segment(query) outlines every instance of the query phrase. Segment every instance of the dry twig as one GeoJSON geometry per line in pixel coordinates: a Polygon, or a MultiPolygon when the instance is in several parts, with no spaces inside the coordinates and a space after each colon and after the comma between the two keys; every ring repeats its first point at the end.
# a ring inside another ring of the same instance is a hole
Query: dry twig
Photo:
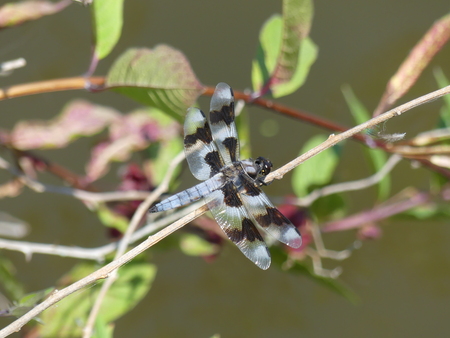
{"type": "Polygon", "coordinates": [[[306,207],[311,205],[315,201],[319,198],[333,194],[349,191],[361,190],[367,188],[376,184],[384,178],[400,161],[402,157],[398,155],[392,155],[386,163],[382,169],[373,175],[363,179],[352,181],[335,184],[323,187],[315,190],[306,196],[302,198],[297,199],[296,204],[300,206],[306,207]]]}

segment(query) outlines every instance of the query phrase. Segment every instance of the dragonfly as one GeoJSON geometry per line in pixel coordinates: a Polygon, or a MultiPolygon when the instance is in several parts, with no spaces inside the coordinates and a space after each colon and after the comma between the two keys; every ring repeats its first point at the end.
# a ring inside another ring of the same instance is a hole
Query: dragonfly
{"type": "Polygon", "coordinates": [[[216,87],[210,103],[209,120],[200,109],[192,107],[187,110],[184,127],[184,150],[189,167],[194,177],[203,182],[176,194],[154,205],[149,211],[153,213],[160,212],[183,206],[203,198],[213,216],[226,235],[240,250],[243,254],[260,268],[264,270],[269,268],[271,261],[270,252],[258,228],[264,231],[279,241],[293,248],[299,248],[302,243],[302,237],[298,230],[270,201],[261,188],[264,184],[264,179],[270,172],[273,166],[270,160],[263,157],[254,159],[239,160],[240,147],[235,123],[234,96],[232,88],[225,83],[219,83],[216,87]]]}

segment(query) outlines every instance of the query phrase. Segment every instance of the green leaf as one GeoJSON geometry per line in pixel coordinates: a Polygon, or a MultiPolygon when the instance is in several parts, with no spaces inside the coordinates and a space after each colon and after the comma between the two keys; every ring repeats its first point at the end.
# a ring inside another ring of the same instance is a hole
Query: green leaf
{"type": "Polygon", "coordinates": [[[170,114],[179,121],[183,119],[187,108],[193,105],[204,89],[202,85],[198,80],[185,56],[179,51],[171,47],[164,45],[158,45],[153,49],[141,48],[130,49],[120,56],[112,66],[107,76],[106,83],[106,87],[114,87],[116,91],[128,96],[144,104],[156,107],[170,114]]]}
{"type": "Polygon", "coordinates": [[[20,299],[24,293],[24,289],[20,282],[15,276],[16,271],[14,266],[10,260],[0,255],[0,283],[2,288],[9,298],[16,300],[20,299]]]}
{"type": "MultiPolygon", "coordinates": [[[[171,162],[183,149],[183,141],[181,137],[173,134],[171,136],[152,144],[148,149],[150,161],[147,162],[146,166],[149,170],[152,178],[152,182],[155,186],[160,184],[165,176],[171,162]]],[[[151,109],[150,115],[158,124],[162,130],[168,130],[173,127],[174,120],[162,112],[154,109],[151,109]]],[[[181,169],[179,165],[175,171],[173,177],[175,178],[181,169]]],[[[166,132],[167,136],[170,133],[166,132]]]]}
{"type": "MultiPolygon", "coordinates": [[[[29,311],[45,298],[48,295],[55,289],[53,288],[48,288],[43,290],[28,294],[24,296],[18,301],[14,301],[14,305],[9,308],[9,314],[16,317],[20,317],[29,311]]],[[[37,317],[33,318],[40,323],[42,321],[37,317]]]]}
{"type": "MultiPolygon", "coordinates": [[[[438,127],[442,128],[446,127],[450,127],[450,97],[449,95],[445,95],[444,97],[443,95],[444,105],[440,111],[440,118],[439,122],[438,127]]],[[[446,87],[446,86],[450,85],[449,81],[448,80],[443,72],[441,68],[436,68],[434,71],[434,76],[437,83],[440,88],[446,87]]]]}
{"type": "Polygon", "coordinates": [[[108,227],[114,228],[123,233],[125,232],[129,224],[129,220],[125,217],[115,212],[103,204],[99,204],[96,210],[98,216],[102,224],[108,227]]]}
{"type": "MultiPolygon", "coordinates": [[[[119,276],[110,289],[105,297],[100,310],[97,324],[109,324],[131,310],[147,294],[156,275],[156,266],[143,262],[133,261],[119,269],[119,276]]],[[[40,333],[42,337],[57,337],[61,338],[70,337],[78,337],[82,335],[82,328],[86,323],[87,318],[98,295],[103,282],[100,282],[95,285],[84,290],[78,292],[64,299],[55,306],[44,312],[42,318],[46,324],[40,328],[40,333]]],[[[66,283],[72,283],[95,271],[98,266],[93,263],[81,263],[74,267],[70,273],[64,279],[66,283]]],[[[103,335],[100,337],[109,337],[105,334],[111,329],[109,328],[99,329],[97,325],[97,330],[103,335]]]]}
{"type": "MultiPolygon", "coordinates": [[[[368,111],[355,95],[350,86],[346,85],[342,87],[342,91],[347,104],[354,119],[357,124],[363,123],[369,120],[371,117],[368,111]]],[[[386,164],[387,160],[387,156],[386,152],[381,149],[376,149],[365,147],[364,151],[370,159],[374,169],[377,173],[386,164]]],[[[391,185],[391,179],[388,173],[378,184],[378,200],[385,200],[389,196],[391,185]]]]}
{"type": "Polygon", "coordinates": [[[325,196],[318,199],[310,206],[310,210],[312,214],[316,216],[318,222],[323,222],[327,221],[331,219],[338,219],[343,217],[346,215],[347,205],[342,195],[338,194],[333,194],[331,195],[325,196]]]}
{"type": "Polygon", "coordinates": [[[308,36],[311,24],[313,9],[311,0],[288,0],[283,2],[283,16],[277,15],[272,16],[264,25],[260,34],[260,43],[258,48],[256,57],[253,61],[252,66],[252,80],[254,91],[261,91],[266,84],[269,84],[273,97],[279,97],[287,95],[298,89],[305,81],[311,66],[314,62],[317,56],[317,48],[308,36]]]}
{"type": "Polygon", "coordinates": [[[250,158],[251,156],[250,128],[250,118],[247,110],[244,106],[244,108],[236,118],[236,123],[237,131],[239,136],[240,148],[240,158],[250,158]]]}
{"type": "Polygon", "coordinates": [[[180,247],[183,253],[187,255],[194,256],[207,256],[215,254],[218,252],[217,246],[211,243],[196,235],[192,234],[182,234],[180,241],[180,247]]]}
{"type": "MultiPolygon", "coordinates": [[[[309,188],[312,187],[324,185],[330,182],[338,161],[338,147],[335,146],[322,152],[311,158],[294,169],[292,180],[293,187],[295,194],[299,197],[303,197],[309,192],[309,188]]],[[[300,153],[300,155],[320,144],[324,142],[327,138],[322,135],[316,135],[309,140],[303,147],[300,153]]]]}
{"type": "Polygon", "coordinates": [[[401,214],[395,215],[396,218],[405,219],[405,218],[413,217],[420,220],[424,220],[443,221],[447,220],[450,216],[450,211],[447,203],[430,203],[421,205],[403,212],[401,214]]]}
{"type": "Polygon", "coordinates": [[[49,288],[42,290],[32,293],[27,294],[20,299],[17,303],[18,305],[23,306],[33,306],[35,305],[43,299],[51,292],[55,289],[53,288],[49,288]]]}
{"type": "Polygon", "coordinates": [[[106,57],[111,51],[119,40],[121,33],[123,22],[123,0],[95,0],[91,6],[92,10],[93,29],[95,36],[95,47],[94,54],[96,58],[100,60],[106,57]]]}
{"type": "MultiPolygon", "coordinates": [[[[359,298],[356,293],[343,283],[339,280],[327,277],[321,276],[315,274],[312,268],[305,262],[296,260],[293,265],[288,271],[292,273],[300,274],[305,275],[309,277],[319,284],[323,285],[330,290],[342,296],[349,301],[354,304],[359,303],[359,298]]],[[[281,266],[287,259],[287,253],[278,247],[272,247],[271,250],[272,256],[272,260],[275,265],[281,266]]]]}
{"type": "Polygon", "coordinates": [[[103,318],[97,318],[95,322],[94,329],[95,330],[92,336],[92,338],[113,338],[114,325],[113,323],[109,323],[109,324],[104,321],[103,318]]]}

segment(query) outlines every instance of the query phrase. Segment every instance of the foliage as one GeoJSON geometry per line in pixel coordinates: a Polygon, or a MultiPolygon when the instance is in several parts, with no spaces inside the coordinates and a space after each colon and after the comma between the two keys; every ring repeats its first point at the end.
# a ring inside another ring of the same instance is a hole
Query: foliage
{"type": "Polygon", "coordinates": [[[317,48],[308,36],[312,20],[313,9],[311,0],[283,1],[283,16],[277,15],[272,16],[264,25],[261,31],[260,38],[260,42],[255,60],[253,60],[252,73],[253,88],[259,95],[263,95],[268,91],[272,92],[273,97],[281,97],[292,93],[298,89],[305,81],[311,66],[315,61],[317,54],[317,48]]]}
{"type": "MultiPolygon", "coordinates": [[[[363,105],[356,97],[352,90],[349,86],[345,86],[341,89],[354,119],[357,124],[360,124],[370,119],[370,115],[367,109],[363,105]]],[[[374,171],[377,172],[386,164],[387,158],[387,154],[381,149],[367,148],[363,150],[370,159],[373,166],[374,171]]],[[[383,200],[387,198],[389,194],[391,181],[390,180],[390,175],[388,174],[385,178],[380,181],[378,185],[379,189],[379,200],[383,200]]]]}
{"type": "MultiPolygon", "coordinates": [[[[310,190],[310,189],[330,183],[333,174],[338,162],[339,157],[337,148],[331,148],[324,151],[319,154],[295,169],[293,176],[293,189],[297,196],[301,197],[307,194],[310,190]]],[[[305,143],[300,152],[302,154],[325,141],[327,138],[321,135],[317,135],[305,143]]]]}
{"type": "MultiPolygon", "coordinates": [[[[98,319],[97,327],[104,327],[129,311],[146,295],[151,286],[156,274],[156,267],[152,264],[144,262],[135,261],[119,269],[119,277],[115,282],[109,291],[102,305],[102,309],[98,319]]],[[[54,307],[43,313],[42,320],[47,324],[42,327],[41,333],[42,337],[72,337],[81,335],[81,328],[79,323],[85,323],[95,300],[98,295],[102,283],[98,283],[93,287],[71,296],[60,302],[58,307],[54,307]]],[[[66,284],[74,282],[95,271],[98,266],[92,263],[83,263],[78,265],[63,278],[66,284]]]]}
{"type": "Polygon", "coordinates": [[[195,103],[196,98],[201,94],[203,88],[193,72],[186,57],[179,51],[171,47],[164,45],[159,45],[152,49],[130,49],[123,54],[114,64],[107,75],[106,85],[144,104],[158,108],[178,119],[183,115],[187,108],[195,103]]]}
{"type": "MultiPolygon", "coordinates": [[[[123,163],[117,184],[117,192],[149,192],[161,184],[171,168],[171,162],[183,149],[181,126],[187,108],[194,105],[201,94],[210,95],[211,89],[201,83],[183,52],[166,44],[159,44],[153,47],[130,48],[121,52],[99,85],[85,85],[92,91],[110,91],[126,96],[142,106],[129,112],[83,100],[70,100],[58,115],[48,120],[20,120],[9,130],[0,130],[0,144],[11,156],[13,165],[0,165],[18,177],[0,186],[0,197],[19,195],[24,184],[38,191],[68,192],[50,185],[39,185],[42,172],[53,174],[72,187],[71,194],[103,191],[101,179],[107,175],[115,162],[123,163]],[[49,149],[65,149],[84,138],[90,141],[90,153],[86,155],[85,175],[74,175],[62,165],[52,163],[46,158],[49,149]]],[[[372,174],[380,172],[388,163],[388,153],[398,154],[404,158],[418,161],[432,172],[429,192],[407,189],[393,196],[389,173],[371,185],[378,185],[378,196],[370,209],[351,215],[346,203],[351,181],[343,191],[335,174],[344,149],[343,143],[323,151],[293,170],[292,187],[296,196],[287,198],[280,209],[303,234],[303,246],[298,249],[279,247],[272,250],[275,265],[292,274],[305,276],[354,303],[360,301],[353,291],[328,270],[316,268],[317,260],[336,258],[320,248],[323,240],[313,230],[331,231],[358,230],[354,240],[367,239],[370,231],[377,234],[381,220],[394,216],[427,220],[450,216],[446,207],[450,161],[450,98],[446,97],[434,130],[424,132],[401,143],[378,138],[372,130],[355,138],[364,144],[364,151],[372,166],[372,174]],[[313,200],[302,205],[312,195],[313,200]]],[[[254,93],[235,92],[243,101],[293,116],[301,116],[295,109],[281,108],[263,97],[279,98],[295,93],[304,85],[318,56],[318,48],[309,35],[314,12],[312,0],[283,0],[282,13],[271,16],[262,26],[250,76],[254,93]]],[[[436,22],[412,50],[387,85],[386,90],[373,114],[365,106],[349,86],[343,86],[342,93],[355,123],[361,124],[386,110],[407,93],[450,36],[450,16],[446,15],[436,22]]],[[[113,337],[115,320],[131,311],[145,297],[156,277],[157,268],[150,258],[141,256],[120,268],[118,279],[114,282],[103,300],[94,327],[95,337],[113,337]]],[[[72,295],[43,313],[42,319],[47,325],[34,327],[35,333],[43,337],[69,337],[81,335],[94,302],[98,299],[102,282],[72,295]]],[[[95,0],[90,7],[93,40],[91,64],[87,74],[92,74],[98,62],[111,54],[121,38],[124,22],[123,0],[95,0]]],[[[106,229],[110,240],[121,239],[142,200],[93,201],[82,198],[86,206],[106,229]]],[[[178,247],[186,255],[203,257],[207,260],[218,255],[224,242],[216,224],[206,217],[195,221],[195,231],[175,237],[178,247]]],[[[2,289],[12,301],[11,306],[0,312],[4,316],[19,316],[35,306],[51,292],[52,288],[26,295],[12,262],[0,255],[0,277],[2,289]]],[[[0,7],[0,28],[12,27],[61,11],[71,3],[67,0],[57,2],[27,1],[7,4],[0,7]]],[[[246,105],[237,118],[242,156],[251,157],[249,110],[246,105]]],[[[78,263],[60,281],[61,286],[69,285],[98,270],[100,266],[86,260],[78,263]]],[[[343,131],[338,125],[315,116],[303,115],[305,121],[328,128],[328,132],[343,131]]],[[[303,154],[327,140],[325,134],[318,134],[306,141],[299,154],[303,154]]],[[[443,72],[437,68],[435,75],[437,86],[443,87],[449,84],[443,72]]],[[[177,185],[181,169],[177,167],[168,184],[170,191],[177,185]]],[[[57,86],[41,89],[41,92],[59,90],[57,86]]],[[[25,95],[35,94],[32,90],[25,91],[25,95]]]]}

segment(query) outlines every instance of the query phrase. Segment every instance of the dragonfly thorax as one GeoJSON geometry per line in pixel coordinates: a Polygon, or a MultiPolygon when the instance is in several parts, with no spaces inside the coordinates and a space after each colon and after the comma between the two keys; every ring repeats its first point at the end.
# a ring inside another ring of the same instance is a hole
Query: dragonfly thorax
{"type": "Polygon", "coordinates": [[[247,174],[253,179],[258,179],[256,178],[264,177],[270,173],[271,169],[273,166],[270,160],[267,159],[263,157],[259,157],[255,160],[251,159],[244,160],[239,162],[242,167],[247,174]]]}

